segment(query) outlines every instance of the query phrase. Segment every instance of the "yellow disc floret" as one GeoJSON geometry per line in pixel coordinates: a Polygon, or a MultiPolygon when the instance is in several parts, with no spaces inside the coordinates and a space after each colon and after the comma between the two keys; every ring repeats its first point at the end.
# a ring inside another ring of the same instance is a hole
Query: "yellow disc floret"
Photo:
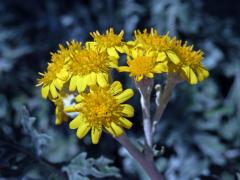
{"type": "Polygon", "coordinates": [[[66,112],[79,112],[79,114],[70,124],[70,128],[74,129],[78,128],[77,135],[79,138],[83,138],[88,132],[91,128],[92,142],[95,144],[97,144],[101,135],[103,128],[112,135],[116,137],[120,136],[123,132],[122,127],[131,128],[132,124],[129,120],[124,117],[132,117],[134,113],[133,107],[127,104],[121,104],[133,96],[133,92],[131,88],[123,91],[121,83],[116,80],[112,85],[108,85],[104,87],[92,86],[89,93],[83,93],[75,98],[78,104],[68,107],[64,108],[66,112]]]}

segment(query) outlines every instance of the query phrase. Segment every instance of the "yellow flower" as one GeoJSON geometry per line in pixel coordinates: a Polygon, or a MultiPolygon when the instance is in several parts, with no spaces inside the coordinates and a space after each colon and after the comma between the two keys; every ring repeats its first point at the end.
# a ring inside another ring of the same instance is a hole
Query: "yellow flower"
{"type": "Polygon", "coordinates": [[[55,114],[56,118],[55,120],[55,124],[58,125],[62,124],[62,123],[67,121],[68,117],[67,119],[67,115],[64,111],[64,104],[63,100],[65,97],[66,96],[61,93],[57,99],[54,99],[52,100],[56,107],[55,110],[55,114]]]}
{"type": "Polygon", "coordinates": [[[38,79],[38,83],[37,86],[43,85],[41,90],[43,99],[48,97],[52,99],[53,98],[57,98],[60,90],[61,90],[65,82],[67,82],[69,78],[70,72],[69,74],[68,68],[65,64],[65,62],[61,55],[56,53],[52,53],[52,62],[48,64],[47,72],[42,73],[38,73],[43,77],[38,79]]]}
{"type": "Polygon", "coordinates": [[[199,82],[203,80],[209,76],[209,72],[203,67],[202,61],[203,57],[203,53],[201,50],[195,51],[193,50],[193,46],[188,46],[186,41],[183,45],[181,41],[176,41],[175,46],[172,47],[172,51],[167,51],[167,55],[170,60],[169,67],[169,71],[172,72],[176,72],[180,73],[181,76],[191,84],[196,84],[199,80],[199,82]]]}
{"type": "Polygon", "coordinates": [[[146,28],[143,32],[142,32],[138,30],[134,31],[135,39],[134,41],[130,41],[126,44],[129,44],[127,45],[143,48],[146,50],[150,49],[154,51],[160,51],[158,52],[169,50],[171,47],[173,43],[172,39],[170,38],[168,32],[166,35],[162,36],[158,34],[157,30],[151,29],[151,30],[149,33],[146,28]]]}
{"type": "Polygon", "coordinates": [[[127,53],[127,62],[128,66],[120,66],[118,69],[119,72],[130,72],[130,76],[132,76],[138,81],[142,80],[144,76],[149,78],[153,78],[154,77],[154,73],[158,73],[167,72],[168,69],[167,64],[166,57],[165,53],[158,53],[154,51],[146,51],[139,49],[130,49],[127,53]]]}
{"type": "Polygon", "coordinates": [[[70,66],[70,71],[72,72],[72,76],[70,81],[69,90],[72,91],[78,90],[78,92],[83,92],[86,88],[88,86],[92,85],[97,84],[101,86],[105,86],[108,82],[108,75],[111,67],[117,67],[117,60],[109,59],[109,57],[106,52],[99,49],[90,47],[91,46],[86,46],[86,48],[73,54],[73,58],[71,59],[70,66]]]}
{"type": "Polygon", "coordinates": [[[94,41],[93,42],[89,42],[85,43],[87,44],[94,47],[94,46],[99,48],[102,50],[106,50],[110,57],[110,58],[117,59],[119,58],[118,52],[116,51],[123,52],[124,46],[125,48],[123,41],[122,41],[124,33],[123,29],[119,34],[115,34],[113,28],[109,28],[111,29],[107,30],[105,34],[102,35],[97,31],[89,34],[93,37],[94,41]]]}
{"type": "Polygon", "coordinates": [[[72,58],[73,54],[81,50],[82,48],[82,43],[74,40],[73,40],[70,42],[67,41],[66,43],[67,45],[66,49],[63,45],[60,44],[59,46],[59,50],[57,52],[65,61],[65,63],[70,62],[68,61],[72,58]]]}
{"type": "Polygon", "coordinates": [[[104,87],[92,86],[89,93],[83,93],[77,96],[76,100],[78,104],[71,106],[65,108],[65,112],[79,112],[77,117],[71,121],[69,125],[71,129],[77,129],[77,136],[82,139],[89,131],[91,129],[92,144],[97,144],[101,135],[103,128],[115,137],[120,136],[123,132],[122,126],[123,127],[128,129],[132,127],[132,123],[124,117],[132,117],[134,114],[134,110],[132,106],[127,104],[121,104],[126,101],[133,96],[133,89],[128,89],[123,91],[121,83],[116,80],[112,85],[108,85],[104,87]]]}

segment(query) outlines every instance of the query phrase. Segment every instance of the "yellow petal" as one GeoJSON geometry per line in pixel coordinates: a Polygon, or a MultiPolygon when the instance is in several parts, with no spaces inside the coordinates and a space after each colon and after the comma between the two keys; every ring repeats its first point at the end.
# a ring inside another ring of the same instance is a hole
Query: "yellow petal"
{"type": "Polygon", "coordinates": [[[154,77],[153,73],[148,73],[145,75],[149,78],[153,78],[154,77]]]}
{"type": "Polygon", "coordinates": [[[133,117],[134,115],[134,109],[131,105],[127,104],[121,104],[122,109],[123,108],[121,112],[123,116],[128,117],[133,117]]]}
{"type": "Polygon", "coordinates": [[[115,47],[118,52],[123,53],[124,53],[126,47],[122,46],[117,46],[115,47]]]}
{"type": "Polygon", "coordinates": [[[171,61],[175,64],[179,64],[180,62],[180,60],[178,56],[172,51],[167,51],[167,55],[171,61]]]}
{"type": "Polygon", "coordinates": [[[75,100],[78,102],[80,102],[85,98],[81,95],[77,95],[79,96],[76,96],[75,100]]]}
{"type": "Polygon", "coordinates": [[[104,73],[98,73],[97,76],[97,81],[99,85],[99,86],[104,87],[108,84],[108,75],[104,73]]]}
{"type": "Polygon", "coordinates": [[[86,135],[89,131],[91,127],[91,126],[88,125],[90,124],[84,123],[80,125],[77,131],[77,137],[79,138],[83,138],[85,135],[86,137],[86,135]]]}
{"type": "Polygon", "coordinates": [[[109,67],[114,68],[118,68],[118,60],[116,59],[111,59],[111,61],[109,63],[109,67]]]}
{"type": "Polygon", "coordinates": [[[161,62],[165,60],[166,60],[167,55],[166,54],[165,52],[160,52],[160,54],[159,52],[156,60],[157,62],[161,62]]]}
{"type": "Polygon", "coordinates": [[[136,76],[136,80],[139,81],[141,81],[143,79],[143,75],[138,75],[140,76],[136,76]]]}
{"type": "Polygon", "coordinates": [[[128,129],[130,129],[132,127],[133,123],[127,119],[123,117],[120,117],[119,120],[120,125],[125,128],[128,129]]]}
{"type": "Polygon", "coordinates": [[[203,67],[199,66],[197,69],[197,74],[199,82],[200,81],[202,81],[209,76],[209,72],[203,67]]]}
{"type": "Polygon", "coordinates": [[[114,81],[110,87],[110,92],[113,96],[114,95],[118,94],[123,91],[122,85],[119,81],[115,81],[115,83],[114,81]]]}
{"type": "Polygon", "coordinates": [[[57,76],[58,78],[64,81],[66,81],[67,80],[69,75],[68,71],[64,68],[57,74],[57,76]]]}
{"type": "Polygon", "coordinates": [[[101,136],[102,130],[101,128],[97,128],[93,127],[91,131],[91,135],[92,141],[93,144],[97,144],[98,143],[101,136]]]}
{"type": "Polygon", "coordinates": [[[136,41],[129,41],[128,40],[127,45],[134,46],[136,45],[136,41]]]}
{"type": "Polygon", "coordinates": [[[120,68],[119,66],[117,70],[120,72],[129,72],[130,71],[128,66],[120,66],[120,68]]]}
{"type": "Polygon", "coordinates": [[[76,112],[80,110],[82,106],[82,103],[77,104],[72,106],[69,106],[64,108],[64,112],[69,112],[67,113],[72,112],[76,112]]]}
{"type": "Polygon", "coordinates": [[[153,68],[153,72],[156,73],[168,72],[168,68],[167,63],[159,63],[153,68]]]}
{"type": "Polygon", "coordinates": [[[125,90],[120,94],[116,96],[117,102],[120,103],[124,102],[131,98],[134,94],[133,90],[131,89],[127,89],[125,90]]]}
{"type": "Polygon", "coordinates": [[[85,76],[83,77],[78,76],[77,81],[77,89],[79,93],[83,92],[86,88],[86,84],[87,86],[86,82],[87,84],[85,76]]]}
{"type": "Polygon", "coordinates": [[[109,55],[110,56],[114,57],[116,60],[117,58],[118,60],[119,56],[115,48],[113,47],[110,48],[109,49],[108,47],[107,52],[109,55]]]}
{"type": "Polygon", "coordinates": [[[82,126],[80,125],[84,123],[83,119],[84,121],[82,114],[79,114],[77,117],[72,120],[69,124],[69,128],[71,129],[75,129],[79,127],[80,126],[82,126]]]}
{"type": "Polygon", "coordinates": [[[49,93],[49,85],[45,85],[47,86],[43,86],[41,89],[42,97],[46,99],[49,93]]]}
{"type": "Polygon", "coordinates": [[[70,81],[69,90],[71,91],[75,91],[77,86],[77,78],[78,80],[77,76],[72,76],[71,80],[70,81]]]}
{"type": "Polygon", "coordinates": [[[57,92],[55,87],[53,83],[51,83],[50,87],[50,91],[53,98],[57,98],[58,94],[58,92],[57,92]]]}
{"type": "Polygon", "coordinates": [[[198,81],[197,77],[193,70],[188,66],[184,66],[186,67],[182,67],[183,71],[184,71],[185,75],[187,77],[187,81],[188,80],[190,84],[196,84],[198,81]]]}
{"type": "Polygon", "coordinates": [[[138,56],[138,50],[134,49],[136,50],[132,50],[132,52],[131,50],[132,56],[135,60],[138,56]]]}
{"type": "Polygon", "coordinates": [[[85,76],[85,78],[87,85],[92,85],[96,84],[97,78],[97,77],[96,73],[92,72],[91,74],[85,76]]]}
{"type": "Polygon", "coordinates": [[[63,84],[61,80],[57,79],[56,78],[53,82],[55,86],[58,90],[61,90],[63,86],[63,84]]]}
{"type": "Polygon", "coordinates": [[[113,122],[112,121],[111,126],[115,136],[117,137],[123,134],[123,132],[122,128],[118,126],[118,125],[113,122]]]}

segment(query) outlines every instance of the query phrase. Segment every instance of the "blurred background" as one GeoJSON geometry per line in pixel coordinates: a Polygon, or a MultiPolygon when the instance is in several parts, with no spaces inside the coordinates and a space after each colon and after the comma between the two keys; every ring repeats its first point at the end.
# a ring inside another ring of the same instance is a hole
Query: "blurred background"
{"type": "MultiPolygon", "coordinates": [[[[109,0],[88,1],[74,0],[49,0],[43,1],[27,0],[23,1],[15,0],[0,0],[0,7],[0,150],[0,179],[22,179],[26,180],[49,179],[123,179],[135,180],[147,178],[141,168],[133,161],[125,150],[109,135],[103,134],[99,145],[92,145],[89,137],[79,141],[75,135],[75,131],[69,130],[67,123],[60,126],[54,126],[55,117],[53,104],[41,98],[40,88],[35,87],[38,72],[45,72],[50,56],[50,52],[56,51],[59,43],[64,43],[69,40],[74,39],[81,41],[90,40],[89,32],[97,30],[103,32],[108,28],[113,26],[118,33],[122,28],[125,32],[125,39],[129,40],[132,36],[134,30],[154,27],[162,34],[169,31],[171,36],[175,36],[194,45],[195,50],[202,49],[205,55],[204,64],[210,72],[210,77],[203,82],[193,86],[183,83],[178,85],[171,101],[158,127],[155,139],[157,141],[156,150],[159,154],[156,158],[156,164],[167,179],[172,180],[216,180],[220,179],[227,180],[240,179],[240,34],[240,1],[234,0],[209,1],[205,0],[123,0],[119,1],[109,0]]],[[[138,146],[142,140],[141,111],[138,100],[138,92],[136,91],[136,96],[130,103],[137,107],[133,128],[126,132],[138,146]]],[[[125,73],[119,76],[115,71],[115,78],[123,82],[127,88],[132,86],[125,73]]],[[[155,81],[161,81],[160,77],[155,81]]]]}

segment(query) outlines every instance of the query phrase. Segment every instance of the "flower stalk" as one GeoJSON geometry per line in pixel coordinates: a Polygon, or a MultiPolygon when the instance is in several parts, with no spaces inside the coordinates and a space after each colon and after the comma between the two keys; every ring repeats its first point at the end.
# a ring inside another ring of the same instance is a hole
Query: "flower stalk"
{"type": "Polygon", "coordinates": [[[168,74],[165,86],[163,90],[161,87],[157,87],[156,90],[156,107],[157,105],[156,111],[153,117],[152,131],[152,136],[154,135],[156,128],[156,127],[160,120],[167,105],[171,97],[173,91],[176,85],[176,84],[180,82],[180,80],[178,76],[174,74],[168,74]]]}
{"type": "Polygon", "coordinates": [[[144,169],[151,179],[152,180],[164,180],[163,176],[159,173],[153,161],[149,161],[144,154],[139,151],[131,142],[128,138],[126,134],[124,132],[124,134],[116,138],[116,139],[122,146],[126,148],[129,153],[141,166],[144,169]]]}

